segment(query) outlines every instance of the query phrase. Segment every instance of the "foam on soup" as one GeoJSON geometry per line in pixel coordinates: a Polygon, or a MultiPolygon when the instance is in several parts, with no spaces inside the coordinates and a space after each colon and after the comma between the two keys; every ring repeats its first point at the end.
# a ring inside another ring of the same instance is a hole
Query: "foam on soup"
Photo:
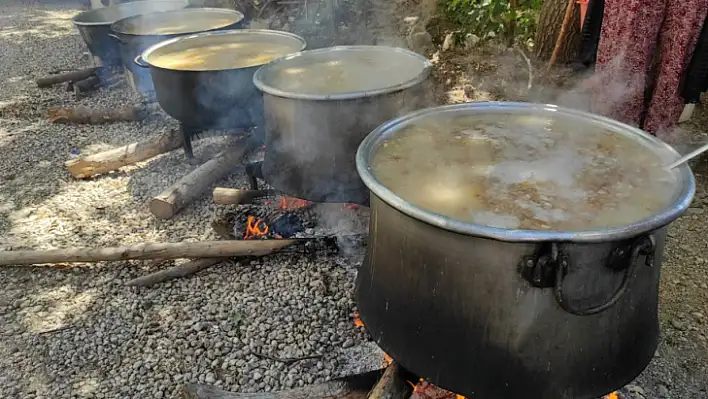
{"type": "Polygon", "coordinates": [[[506,114],[447,117],[443,119],[427,120],[404,128],[382,144],[373,156],[372,172],[379,181],[397,195],[417,206],[432,212],[465,222],[508,229],[549,230],[585,230],[621,226],[640,221],[660,212],[673,201],[677,193],[678,172],[664,170],[665,158],[638,141],[622,135],[573,121],[541,116],[523,116],[506,114]]]}

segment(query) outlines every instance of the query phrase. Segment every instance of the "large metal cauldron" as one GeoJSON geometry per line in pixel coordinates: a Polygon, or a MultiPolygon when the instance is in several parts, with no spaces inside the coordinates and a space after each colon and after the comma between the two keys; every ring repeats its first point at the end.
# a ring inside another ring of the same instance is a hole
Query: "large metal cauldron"
{"type": "Polygon", "coordinates": [[[187,1],[140,1],[111,6],[83,12],[74,16],[72,20],[93,56],[97,57],[103,65],[114,66],[120,65],[120,54],[118,43],[108,35],[111,33],[111,25],[118,20],[141,14],[160,11],[165,11],[182,9],[187,5],[187,1]]]}
{"type": "Polygon", "coordinates": [[[149,71],[138,67],[134,61],[143,51],[153,45],[172,38],[203,32],[226,30],[240,28],[244,17],[242,13],[232,10],[217,8],[194,8],[150,13],[138,15],[118,21],[111,26],[111,36],[118,41],[122,63],[132,75],[133,82],[137,90],[142,93],[148,93],[154,90],[149,71]]]}
{"type": "Polygon", "coordinates": [[[278,46],[289,47],[293,54],[305,48],[305,39],[293,34],[278,31],[246,29],[204,33],[171,39],[148,48],[136,62],[142,66],[149,67],[157,99],[164,111],[187,127],[195,130],[207,128],[250,128],[264,125],[263,116],[263,102],[261,94],[253,84],[253,75],[262,64],[232,69],[211,69],[207,63],[202,70],[186,70],[165,68],[153,63],[154,59],[163,55],[209,46],[224,46],[222,51],[238,60],[241,49],[234,45],[257,46],[266,50],[269,46],[278,46]]]}
{"type": "Polygon", "coordinates": [[[404,49],[381,46],[341,46],[308,51],[282,58],[264,66],[254,76],[254,84],[263,91],[266,114],[266,152],[262,169],[266,181],[278,190],[296,197],[319,202],[344,202],[368,204],[368,191],[357,174],[353,156],[362,139],[378,125],[399,115],[424,107],[428,89],[424,84],[430,73],[431,63],[422,56],[404,49]]]}
{"type": "Polygon", "coordinates": [[[601,117],[547,105],[512,103],[472,103],[424,110],[384,124],[368,135],[357,152],[357,169],[371,192],[371,214],[368,252],[358,275],[356,294],[362,320],[376,343],[402,366],[437,385],[465,396],[489,399],[591,399],[609,393],[632,381],[651,361],[658,342],[659,329],[657,317],[658,285],[667,227],[689,206],[695,190],[693,175],[685,164],[678,169],[681,185],[672,204],[654,216],[639,223],[605,230],[571,232],[508,230],[464,223],[418,208],[380,184],[369,168],[374,153],[384,140],[418,120],[457,115],[522,115],[571,118],[579,124],[635,138],[651,150],[678,157],[672,149],[637,129],[601,117]]]}

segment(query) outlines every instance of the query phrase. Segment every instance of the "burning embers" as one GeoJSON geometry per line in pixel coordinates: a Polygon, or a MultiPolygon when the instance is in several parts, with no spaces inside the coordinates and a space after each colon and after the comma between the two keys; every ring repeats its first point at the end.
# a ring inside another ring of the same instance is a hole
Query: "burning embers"
{"type": "MultiPolygon", "coordinates": [[[[407,380],[403,380],[413,389],[409,396],[406,397],[409,399],[468,399],[464,396],[441,388],[429,382],[422,378],[410,378],[410,375],[407,380]]],[[[360,313],[356,311],[349,315],[353,324],[357,327],[364,327],[364,324],[360,317],[360,313]]],[[[627,397],[620,395],[617,391],[597,399],[629,399],[627,397]]],[[[388,354],[384,354],[383,368],[385,368],[392,364],[393,360],[388,354]]],[[[397,373],[399,377],[405,374],[411,375],[406,371],[397,373]]]]}
{"type": "Polygon", "coordinates": [[[305,223],[303,220],[308,212],[306,208],[312,204],[311,202],[296,198],[285,196],[281,196],[277,202],[272,199],[264,199],[262,207],[259,207],[252,212],[255,214],[244,214],[246,219],[245,222],[236,220],[235,230],[243,225],[243,234],[242,239],[246,240],[276,238],[274,239],[289,238],[305,230],[305,223]],[[280,205],[275,208],[275,204],[280,205]]]}

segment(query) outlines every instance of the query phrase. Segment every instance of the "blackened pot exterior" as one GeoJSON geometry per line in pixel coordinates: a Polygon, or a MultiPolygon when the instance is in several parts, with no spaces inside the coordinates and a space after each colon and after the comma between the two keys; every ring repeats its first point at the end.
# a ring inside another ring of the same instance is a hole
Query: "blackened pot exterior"
{"type": "Polygon", "coordinates": [[[219,128],[249,128],[255,126],[263,126],[263,104],[261,93],[253,86],[252,77],[258,67],[215,71],[178,71],[151,66],[150,71],[157,101],[165,112],[186,126],[194,129],[219,128]]]}
{"type": "Polygon", "coordinates": [[[112,32],[111,25],[119,20],[141,14],[159,11],[175,10],[183,8],[188,4],[184,1],[136,1],[83,12],[72,18],[73,22],[83,39],[92,55],[98,58],[104,66],[119,66],[121,62],[120,50],[117,41],[109,36],[112,32]]]}
{"type": "MultiPolygon", "coordinates": [[[[630,290],[613,306],[601,313],[579,317],[562,309],[556,301],[553,288],[534,288],[520,273],[520,262],[542,249],[543,243],[511,243],[450,232],[417,220],[400,212],[372,194],[368,252],[358,274],[356,296],[362,321],[376,343],[402,366],[439,386],[467,397],[518,399],[591,399],[607,394],[631,382],[651,361],[658,343],[659,329],[657,314],[659,273],[666,228],[654,231],[654,266],[645,266],[645,256],[640,256],[630,290]]],[[[607,300],[622,282],[623,273],[601,268],[614,248],[625,243],[561,244],[560,249],[568,254],[572,264],[565,279],[566,295],[579,304],[590,302],[597,304],[607,300]]]]}
{"type": "Polygon", "coordinates": [[[230,129],[264,127],[263,104],[262,93],[253,85],[253,76],[260,66],[221,70],[190,71],[167,69],[150,64],[150,54],[161,47],[184,40],[217,38],[227,41],[231,35],[251,35],[272,36],[278,40],[285,40],[297,45],[293,52],[301,51],[306,45],[304,39],[294,34],[276,31],[245,29],[203,33],[181,37],[162,42],[145,50],[142,55],[143,60],[149,67],[157,101],[166,113],[181,122],[186,127],[194,130],[213,128],[230,129]]]}
{"type": "Polygon", "coordinates": [[[362,98],[323,101],[286,98],[264,93],[266,140],[266,151],[262,167],[265,180],[280,191],[295,197],[317,202],[336,202],[368,205],[369,193],[356,171],[354,153],[364,137],[378,125],[399,115],[422,107],[428,90],[427,85],[421,84],[397,92],[362,98]]]}
{"type": "Polygon", "coordinates": [[[579,131],[617,134],[636,141],[667,165],[680,156],[669,146],[639,130],[604,117],[546,104],[491,102],[452,105],[418,111],[380,125],[361,143],[356,156],[357,170],[371,192],[371,217],[367,254],[357,277],[356,296],[361,318],[376,343],[403,367],[442,387],[467,397],[517,399],[592,399],[610,393],[634,379],[650,362],[657,346],[659,331],[657,318],[658,286],[667,227],[687,209],[696,191],[693,175],[686,164],[673,169],[677,183],[672,202],[655,214],[631,224],[591,230],[567,231],[508,229],[470,223],[434,213],[401,198],[378,180],[371,167],[377,149],[398,133],[421,122],[438,121],[442,135],[447,118],[504,117],[562,118],[577,123],[579,131]]]}
{"type": "MultiPolygon", "coordinates": [[[[149,47],[169,39],[195,34],[200,32],[190,32],[181,34],[150,35],[122,32],[126,25],[130,25],[132,19],[149,18],[150,14],[144,14],[122,20],[115,23],[111,26],[112,34],[117,42],[119,47],[120,58],[123,65],[132,75],[134,85],[137,91],[144,94],[152,94],[154,87],[149,70],[138,66],[134,61],[138,56],[149,47]]],[[[221,31],[241,28],[243,24],[243,14],[237,11],[221,9],[198,8],[196,9],[186,9],[179,11],[184,15],[188,15],[193,12],[197,18],[197,13],[214,12],[212,13],[223,13],[227,15],[234,15],[239,21],[226,26],[210,29],[205,29],[201,32],[221,31]]]]}

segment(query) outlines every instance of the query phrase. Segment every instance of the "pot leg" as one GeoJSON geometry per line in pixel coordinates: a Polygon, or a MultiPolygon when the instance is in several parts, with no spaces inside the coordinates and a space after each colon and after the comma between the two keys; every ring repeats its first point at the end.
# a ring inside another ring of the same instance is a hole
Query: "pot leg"
{"type": "Polygon", "coordinates": [[[183,135],[183,148],[187,159],[190,160],[194,158],[193,151],[191,143],[191,137],[193,133],[192,130],[181,124],[180,129],[183,135]]]}

